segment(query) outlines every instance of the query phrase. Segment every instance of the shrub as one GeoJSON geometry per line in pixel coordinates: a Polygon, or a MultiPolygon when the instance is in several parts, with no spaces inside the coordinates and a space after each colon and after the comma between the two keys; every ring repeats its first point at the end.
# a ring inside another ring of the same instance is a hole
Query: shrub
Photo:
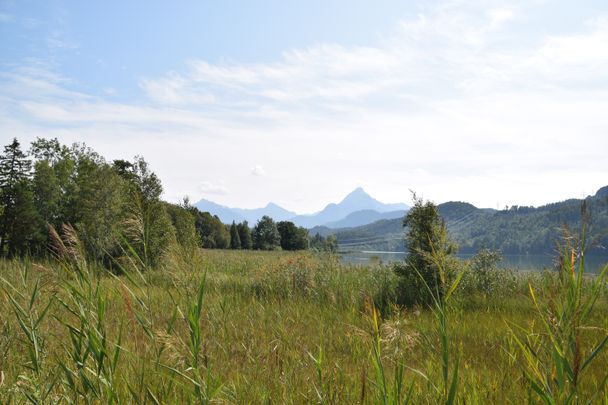
{"type": "Polygon", "coordinates": [[[404,263],[396,264],[393,269],[400,278],[397,290],[397,299],[399,304],[409,306],[417,304],[430,305],[444,294],[445,286],[448,282],[453,268],[457,266],[457,261],[453,256],[456,250],[455,244],[448,238],[446,226],[439,214],[437,207],[430,201],[425,202],[414,195],[414,205],[408,212],[403,223],[408,229],[405,239],[405,245],[408,252],[404,263]],[[437,256],[445,257],[447,264],[446,273],[442,275],[433,258],[437,256]]]}

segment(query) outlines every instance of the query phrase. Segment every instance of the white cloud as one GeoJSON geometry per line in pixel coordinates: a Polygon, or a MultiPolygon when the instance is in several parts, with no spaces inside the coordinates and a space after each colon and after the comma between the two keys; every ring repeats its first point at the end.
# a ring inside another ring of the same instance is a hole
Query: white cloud
{"type": "Polygon", "coordinates": [[[266,174],[266,173],[263,167],[259,165],[255,165],[251,170],[251,174],[255,176],[265,176],[266,174]]]}
{"type": "Polygon", "coordinates": [[[84,140],[107,156],[143,154],[163,179],[169,199],[178,200],[183,195],[211,194],[227,205],[261,206],[271,199],[293,209],[311,211],[340,198],[358,184],[369,184],[369,191],[383,201],[408,201],[410,188],[438,201],[459,199],[494,208],[495,203],[526,205],[577,196],[577,188],[590,191],[606,183],[603,152],[608,149],[608,19],[598,17],[576,33],[524,38],[509,26],[525,18],[525,9],[468,6],[464,10],[450,3],[400,23],[395,33],[367,46],[324,44],[286,51],[274,61],[265,63],[213,63],[203,60],[191,60],[183,69],[139,82],[147,99],[139,103],[111,102],[72,90],[73,83],[39,68],[0,73],[0,134],[57,137],[67,141],[84,140]],[[203,172],[206,179],[225,179],[231,188],[216,180],[199,182],[195,174],[203,172]],[[273,179],[257,179],[269,171],[273,179]],[[242,170],[251,167],[250,175],[242,170]]]}
{"type": "Polygon", "coordinates": [[[221,181],[220,183],[208,181],[202,181],[199,186],[199,191],[206,195],[225,195],[229,194],[228,188],[221,181]]]}
{"type": "Polygon", "coordinates": [[[549,36],[541,47],[529,60],[529,67],[536,70],[547,78],[561,81],[565,84],[580,84],[584,82],[590,83],[600,80],[605,80],[607,75],[608,63],[608,17],[601,17],[587,23],[587,32],[570,35],[549,36]]]}
{"type": "Polygon", "coordinates": [[[505,23],[513,19],[515,15],[514,11],[510,9],[493,9],[487,13],[490,18],[489,27],[492,29],[499,29],[503,27],[505,23]]]}

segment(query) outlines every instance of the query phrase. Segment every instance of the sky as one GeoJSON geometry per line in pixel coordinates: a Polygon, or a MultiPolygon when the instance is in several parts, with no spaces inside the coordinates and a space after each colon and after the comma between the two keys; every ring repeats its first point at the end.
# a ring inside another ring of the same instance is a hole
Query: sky
{"type": "Polygon", "coordinates": [[[382,202],[411,202],[411,191],[438,203],[453,200],[468,201],[480,207],[501,208],[514,205],[536,205],[589,195],[608,182],[608,1],[492,1],[474,0],[423,1],[291,0],[261,1],[160,1],[0,0],[0,142],[7,145],[15,136],[25,145],[38,137],[57,138],[64,143],[84,142],[109,160],[143,155],[164,183],[164,198],[171,201],[208,199],[229,206],[253,208],[272,202],[299,213],[315,212],[360,186],[382,202]]]}

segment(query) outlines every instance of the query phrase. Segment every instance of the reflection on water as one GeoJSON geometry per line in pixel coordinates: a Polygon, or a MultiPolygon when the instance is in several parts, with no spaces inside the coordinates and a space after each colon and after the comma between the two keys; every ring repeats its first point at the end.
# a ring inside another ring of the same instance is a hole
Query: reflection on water
{"type": "MultiPolygon", "coordinates": [[[[504,268],[520,270],[536,270],[551,269],[554,267],[555,255],[504,255],[499,267],[504,268]]],[[[343,263],[352,264],[386,264],[392,262],[404,260],[406,254],[402,252],[390,252],[363,251],[359,252],[347,252],[341,254],[341,259],[343,263]]],[[[608,263],[608,256],[586,256],[586,271],[591,272],[597,272],[608,263]]],[[[459,254],[457,256],[463,259],[471,258],[472,254],[459,254]]]]}

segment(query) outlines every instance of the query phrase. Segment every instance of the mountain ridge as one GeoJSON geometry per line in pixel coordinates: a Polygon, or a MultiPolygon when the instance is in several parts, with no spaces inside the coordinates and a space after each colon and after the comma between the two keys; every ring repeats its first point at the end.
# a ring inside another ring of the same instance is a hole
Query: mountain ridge
{"type": "Polygon", "coordinates": [[[360,225],[372,222],[379,218],[386,217],[386,213],[398,211],[405,212],[409,207],[403,203],[385,204],[372,197],[361,187],[357,187],[343,198],[340,202],[327,204],[322,210],[311,214],[299,214],[285,209],[277,204],[270,202],[264,207],[251,209],[235,208],[224,206],[205,199],[202,199],[194,205],[198,209],[218,216],[222,222],[226,223],[247,221],[253,224],[263,216],[267,215],[278,221],[290,220],[299,226],[309,228],[321,225],[335,223],[340,224],[340,221],[347,220],[341,225],[360,225]],[[350,221],[345,219],[350,215],[359,212],[357,219],[350,221]]]}
{"type": "MultiPolygon", "coordinates": [[[[483,247],[500,250],[504,254],[554,254],[556,243],[561,239],[565,228],[575,232],[580,228],[581,206],[585,200],[590,220],[588,226],[588,251],[595,254],[608,254],[608,187],[603,187],[595,194],[582,199],[570,199],[537,207],[524,207],[514,206],[509,209],[501,210],[478,208],[469,203],[456,201],[442,203],[437,206],[440,214],[445,221],[451,238],[455,240],[462,253],[474,253],[483,247]]],[[[318,233],[323,236],[335,234],[342,250],[404,251],[403,237],[405,232],[402,218],[380,220],[362,226],[334,229],[324,226],[316,227],[309,230],[312,235],[318,233]]]]}

